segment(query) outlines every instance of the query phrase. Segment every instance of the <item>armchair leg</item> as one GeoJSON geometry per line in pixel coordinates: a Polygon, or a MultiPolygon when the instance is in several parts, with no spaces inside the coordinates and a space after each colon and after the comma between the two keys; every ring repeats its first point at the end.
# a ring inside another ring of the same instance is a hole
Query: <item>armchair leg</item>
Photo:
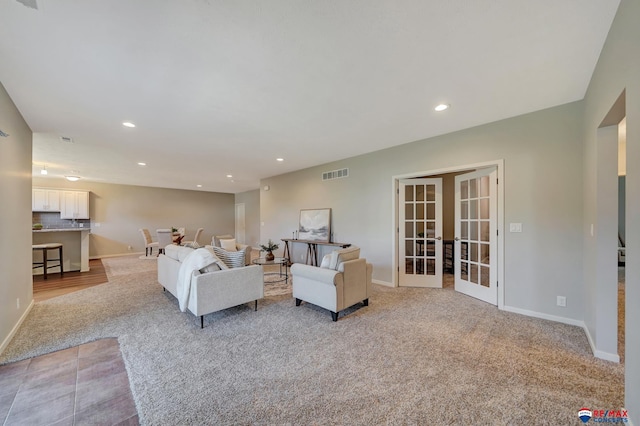
{"type": "Polygon", "coordinates": [[[363,304],[364,306],[368,306],[369,304],[369,300],[368,298],[364,300],[363,299],[363,304]]]}
{"type": "Polygon", "coordinates": [[[201,330],[203,327],[203,316],[200,316],[201,324],[201,330]]]}
{"type": "Polygon", "coordinates": [[[258,301],[256,298],[255,303],[254,311],[257,311],[258,301]]]}
{"type": "Polygon", "coordinates": [[[296,306],[300,306],[302,300],[298,298],[296,298],[296,306]]]}
{"type": "Polygon", "coordinates": [[[331,312],[332,320],[335,322],[337,322],[338,318],[338,313],[336,312],[331,312]]]}

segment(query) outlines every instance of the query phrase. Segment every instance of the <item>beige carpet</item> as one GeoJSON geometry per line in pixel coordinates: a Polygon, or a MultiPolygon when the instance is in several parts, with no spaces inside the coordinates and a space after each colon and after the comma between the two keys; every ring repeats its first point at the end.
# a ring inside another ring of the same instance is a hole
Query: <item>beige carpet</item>
{"type": "Polygon", "coordinates": [[[177,301],[157,284],[155,271],[145,269],[150,260],[105,259],[111,282],[37,304],[0,359],[1,364],[112,336],[119,339],[141,423],[152,425],[195,424],[336,424],[364,425],[383,424],[580,424],[576,414],[581,407],[612,409],[623,406],[624,366],[593,358],[583,329],[501,311],[492,306],[447,289],[418,289],[375,286],[369,307],[351,307],[335,324],[327,311],[306,303],[298,308],[290,295],[273,295],[261,300],[255,313],[252,303],[205,316],[205,328],[200,330],[198,318],[178,310],[177,301]]]}

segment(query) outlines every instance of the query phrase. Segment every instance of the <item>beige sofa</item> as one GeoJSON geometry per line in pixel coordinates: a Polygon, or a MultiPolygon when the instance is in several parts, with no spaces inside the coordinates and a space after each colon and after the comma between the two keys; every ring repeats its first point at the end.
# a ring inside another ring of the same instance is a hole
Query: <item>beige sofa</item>
{"type": "MultiPolygon", "coordinates": [[[[253,265],[238,268],[217,270],[212,270],[217,268],[208,268],[194,271],[191,276],[190,289],[186,308],[196,316],[200,316],[201,329],[204,325],[203,316],[218,311],[253,301],[257,311],[257,300],[264,298],[264,278],[262,266],[253,265]],[[207,269],[212,271],[206,273],[207,269]]],[[[170,245],[165,248],[165,253],[158,256],[158,282],[178,299],[178,283],[180,267],[182,263],[194,249],[175,245],[170,245]]]]}

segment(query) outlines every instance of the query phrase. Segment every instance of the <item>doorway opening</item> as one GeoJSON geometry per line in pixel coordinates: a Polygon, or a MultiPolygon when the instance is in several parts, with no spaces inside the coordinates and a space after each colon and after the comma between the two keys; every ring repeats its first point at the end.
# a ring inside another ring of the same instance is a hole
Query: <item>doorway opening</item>
{"type": "Polygon", "coordinates": [[[393,271],[393,286],[413,286],[452,289],[496,305],[501,309],[504,305],[504,287],[503,237],[502,233],[504,212],[503,181],[503,160],[412,173],[393,177],[395,203],[393,211],[394,246],[393,271]]]}
{"type": "Polygon", "coordinates": [[[625,299],[626,293],[625,289],[626,243],[626,146],[626,116],[618,125],[618,252],[617,256],[618,266],[618,347],[618,353],[620,357],[620,363],[624,363],[625,343],[625,299]]]}
{"type": "Polygon", "coordinates": [[[597,188],[596,233],[591,234],[595,239],[596,256],[595,271],[595,291],[598,296],[596,307],[596,332],[593,350],[596,356],[616,362],[624,362],[625,340],[625,256],[627,237],[625,231],[626,225],[626,96],[624,90],[610,109],[597,130],[597,173],[596,182],[597,188]]]}

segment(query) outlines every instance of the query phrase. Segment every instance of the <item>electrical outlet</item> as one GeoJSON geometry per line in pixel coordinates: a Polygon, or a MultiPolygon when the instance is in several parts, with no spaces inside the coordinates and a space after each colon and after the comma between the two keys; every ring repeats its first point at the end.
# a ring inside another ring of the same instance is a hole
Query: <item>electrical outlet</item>
{"type": "Polygon", "coordinates": [[[17,298],[17,304],[16,302],[17,308],[18,309],[20,309],[20,300],[21,299],[17,298]]]}
{"type": "Polygon", "coordinates": [[[129,252],[130,251],[132,250],[132,246],[130,244],[128,247],[129,252]]]}
{"type": "Polygon", "coordinates": [[[566,307],[566,297],[562,296],[557,296],[557,306],[564,307],[566,307]]]}

